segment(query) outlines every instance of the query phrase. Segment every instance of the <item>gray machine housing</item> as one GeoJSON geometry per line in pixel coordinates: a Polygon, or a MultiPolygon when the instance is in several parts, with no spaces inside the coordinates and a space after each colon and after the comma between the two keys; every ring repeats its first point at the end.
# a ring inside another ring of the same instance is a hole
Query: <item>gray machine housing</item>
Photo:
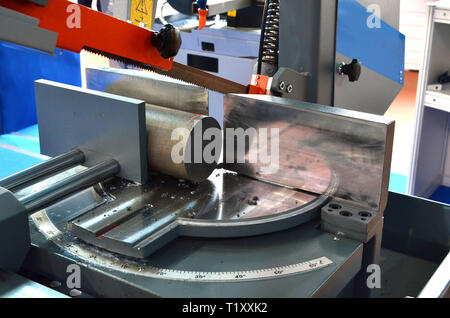
{"type": "MultiPolygon", "coordinates": [[[[279,56],[278,67],[288,69],[307,76],[305,89],[305,77],[299,77],[295,83],[291,81],[295,95],[283,94],[283,97],[376,114],[384,114],[403,86],[403,67],[399,65],[398,72],[399,81],[395,81],[381,74],[381,70],[366,66],[363,60],[360,80],[351,83],[346,76],[339,75],[338,68],[341,63],[350,63],[355,56],[343,54],[337,50],[341,45],[336,41],[343,41],[338,35],[338,31],[348,23],[353,23],[356,30],[367,20],[354,17],[354,21],[344,21],[350,17],[339,11],[360,6],[369,10],[375,6],[380,9],[372,14],[379,14],[384,28],[392,28],[391,34],[398,33],[401,42],[402,35],[398,32],[400,0],[378,0],[372,1],[346,0],[341,3],[336,0],[307,0],[303,1],[291,0],[280,1],[279,32],[279,56]]],[[[249,83],[258,59],[259,51],[260,30],[249,28],[234,28],[223,26],[213,26],[213,27],[181,33],[183,39],[181,48],[175,60],[181,63],[203,68],[193,62],[198,58],[217,65],[216,71],[205,70],[245,85],[249,83]]],[[[210,95],[210,106],[212,114],[216,119],[221,120],[221,96],[213,91],[210,95]]],[[[176,25],[183,22],[168,20],[176,25]]],[[[155,24],[155,29],[159,29],[162,25],[155,24]]],[[[368,43],[374,39],[368,38],[368,43]]],[[[399,59],[397,55],[392,59],[399,59]]]]}

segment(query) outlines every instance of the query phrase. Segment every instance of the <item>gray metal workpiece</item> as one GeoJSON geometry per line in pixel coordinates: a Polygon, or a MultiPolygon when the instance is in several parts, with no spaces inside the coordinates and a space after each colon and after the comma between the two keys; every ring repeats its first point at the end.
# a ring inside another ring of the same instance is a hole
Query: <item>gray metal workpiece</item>
{"type": "Polygon", "coordinates": [[[172,176],[194,182],[201,182],[207,179],[217,166],[220,155],[222,144],[222,138],[220,125],[214,118],[198,114],[147,104],[146,105],[146,127],[148,132],[147,145],[148,149],[147,154],[149,169],[155,171],[172,176]],[[217,149],[209,162],[205,160],[204,151],[210,142],[209,140],[204,140],[203,135],[210,129],[216,131],[216,136],[210,138],[213,139],[217,149]],[[178,151],[179,158],[174,158],[173,152],[176,147],[180,147],[178,151]]]}
{"type": "Polygon", "coordinates": [[[145,120],[145,101],[115,95],[44,80],[39,80],[35,83],[36,101],[41,153],[51,156],[56,156],[77,147],[84,152],[86,159],[84,165],[91,167],[103,161],[114,158],[120,165],[119,177],[139,183],[145,183],[148,178],[146,131],[145,120]]]}

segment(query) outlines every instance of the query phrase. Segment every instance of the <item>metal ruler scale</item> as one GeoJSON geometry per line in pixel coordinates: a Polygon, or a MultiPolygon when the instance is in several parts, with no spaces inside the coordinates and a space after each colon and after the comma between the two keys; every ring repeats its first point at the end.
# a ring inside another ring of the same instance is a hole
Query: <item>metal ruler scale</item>
{"type": "Polygon", "coordinates": [[[334,263],[326,257],[321,257],[316,259],[310,260],[305,262],[271,268],[240,271],[220,272],[206,272],[202,271],[198,272],[192,271],[185,271],[165,269],[161,269],[156,273],[159,277],[167,279],[189,281],[214,282],[222,282],[245,281],[253,280],[270,279],[310,272],[327,266],[334,263]]]}
{"type": "Polygon", "coordinates": [[[45,210],[42,210],[33,214],[31,218],[39,230],[46,238],[54,243],[64,250],[84,260],[97,266],[101,266],[109,269],[136,275],[153,278],[194,282],[232,282],[249,281],[279,278],[318,270],[334,263],[325,256],[303,262],[270,268],[237,271],[221,272],[196,271],[159,268],[151,265],[137,262],[120,260],[112,253],[96,251],[82,243],[75,243],[66,238],[63,234],[51,221],[48,217],[45,210]]]}

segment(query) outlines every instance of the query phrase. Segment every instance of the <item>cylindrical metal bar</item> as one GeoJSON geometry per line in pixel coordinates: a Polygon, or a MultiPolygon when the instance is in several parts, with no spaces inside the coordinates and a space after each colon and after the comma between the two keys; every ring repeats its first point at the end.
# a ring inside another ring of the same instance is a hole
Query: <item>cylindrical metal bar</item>
{"type": "MultiPolygon", "coordinates": [[[[130,74],[130,70],[118,70],[113,73],[114,78],[121,77],[109,84],[105,91],[116,95],[129,97],[145,101],[146,103],[193,113],[207,115],[209,114],[209,99],[207,90],[200,87],[180,82],[171,78],[154,73],[149,73],[139,76],[130,74]]],[[[104,80],[105,72],[99,76],[104,80]]]]}
{"type": "Polygon", "coordinates": [[[147,152],[148,162],[150,169],[165,174],[195,182],[201,182],[208,178],[211,173],[217,166],[217,162],[220,156],[222,142],[222,138],[220,126],[214,118],[202,115],[146,104],[146,126],[148,134],[147,143],[147,152]],[[209,137],[204,138],[206,131],[209,137]]]}
{"type": "Polygon", "coordinates": [[[83,189],[93,185],[117,174],[120,170],[120,166],[118,162],[113,159],[106,161],[89,168],[82,172],[64,179],[56,183],[49,187],[21,198],[19,200],[29,212],[34,211],[62,197],[75,191],[83,189]]]}
{"type": "Polygon", "coordinates": [[[82,151],[78,149],[73,149],[73,150],[28,168],[11,175],[0,180],[0,186],[7,189],[11,189],[15,187],[19,186],[36,179],[65,169],[75,165],[83,163],[85,159],[85,157],[82,151]]]}

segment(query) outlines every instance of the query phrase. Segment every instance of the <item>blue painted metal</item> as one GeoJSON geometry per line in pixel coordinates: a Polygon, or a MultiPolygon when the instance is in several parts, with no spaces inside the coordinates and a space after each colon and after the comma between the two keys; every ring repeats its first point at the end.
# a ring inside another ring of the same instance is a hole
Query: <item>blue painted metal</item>
{"type": "Polygon", "coordinates": [[[392,173],[390,174],[389,191],[394,191],[394,192],[406,194],[407,190],[407,187],[408,177],[403,175],[392,173]]]}
{"type": "Polygon", "coordinates": [[[24,136],[13,134],[3,134],[5,135],[0,135],[0,144],[5,144],[22,149],[28,152],[37,153],[35,154],[40,154],[39,140],[34,138],[28,138],[24,136]]]}
{"type": "Polygon", "coordinates": [[[77,86],[81,86],[81,82],[80,59],[79,54],[59,49],[56,49],[53,55],[43,53],[39,51],[10,43],[0,41],[0,63],[1,67],[0,80],[0,133],[6,133],[18,130],[37,123],[34,90],[34,81],[38,79],[47,79],[77,86]]]}
{"type": "Polygon", "coordinates": [[[372,21],[373,13],[367,11],[367,9],[356,0],[339,0],[336,51],[352,59],[356,58],[366,67],[402,85],[404,82],[404,78],[403,74],[404,70],[405,36],[382,20],[380,22],[380,27],[369,27],[368,21],[372,21]]]}
{"type": "Polygon", "coordinates": [[[24,153],[17,152],[0,146],[0,178],[3,178],[39,163],[43,161],[43,159],[36,158],[24,153]]]}
{"type": "Polygon", "coordinates": [[[204,10],[206,10],[207,6],[207,1],[205,0],[197,0],[197,4],[199,8],[199,9],[204,10]]]}
{"type": "Polygon", "coordinates": [[[431,195],[430,200],[432,200],[440,202],[447,204],[450,204],[450,187],[442,186],[441,186],[431,195]]]}

